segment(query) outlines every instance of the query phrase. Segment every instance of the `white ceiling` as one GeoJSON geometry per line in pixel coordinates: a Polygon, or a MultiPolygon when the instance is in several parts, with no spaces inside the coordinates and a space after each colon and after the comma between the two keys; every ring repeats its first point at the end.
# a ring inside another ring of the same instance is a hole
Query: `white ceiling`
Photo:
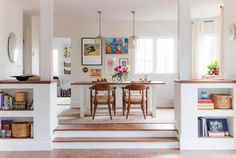
{"type": "MultiPolygon", "coordinates": [[[[136,11],[136,21],[145,21],[168,20],[176,20],[178,11],[177,6],[177,0],[55,0],[54,13],[55,16],[61,16],[73,18],[80,20],[94,20],[98,18],[97,11],[100,10],[102,11],[102,20],[113,20],[132,21],[132,16],[131,11],[134,10],[136,11]]],[[[214,16],[219,16],[219,0],[191,0],[191,4],[192,18],[202,18],[214,16]]],[[[8,0],[18,6],[23,8],[27,14],[35,15],[39,15],[39,0],[8,0]]]]}

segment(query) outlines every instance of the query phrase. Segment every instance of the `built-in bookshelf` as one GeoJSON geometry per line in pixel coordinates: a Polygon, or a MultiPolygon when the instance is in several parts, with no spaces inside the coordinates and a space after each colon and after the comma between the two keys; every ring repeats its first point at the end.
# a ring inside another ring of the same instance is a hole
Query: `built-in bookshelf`
{"type": "Polygon", "coordinates": [[[50,81],[25,81],[23,82],[13,81],[0,81],[0,93],[6,95],[6,101],[1,101],[0,116],[0,129],[5,131],[0,131],[0,151],[31,150],[51,150],[51,144],[53,129],[55,129],[57,125],[57,117],[53,112],[56,108],[56,101],[57,95],[56,82],[50,81]],[[18,127],[22,124],[25,124],[21,126],[22,128],[24,125],[29,133],[26,133],[22,136],[13,135],[12,127],[18,127]],[[21,97],[22,94],[24,104],[18,104],[23,106],[17,107],[13,103],[18,103],[19,99],[16,99],[16,94],[21,97]],[[2,127],[4,123],[5,127],[2,127]]]}
{"type": "Polygon", "coordinates": [[[236,149],[235,143],[236,139],[236,128],[235,130],[236,118],[235,104],[234,97],[235,99],[236,82],[232,81],[218,80],[220,81],[202,80],[193,81],[189,80],[187,81],[179,81],[175,82],[175,110],[176,126],[179,131],[179,136],[181,149],[186,150],[227,150],[236,149]],[[230,108],[219,108],[215,103],[212,97],[213,94],[226,96],[231,98],[231,106],[226,106],[230,108]],[[205,95],[201,93],[205,91],[207,95],[203,96],[205,95]]]}

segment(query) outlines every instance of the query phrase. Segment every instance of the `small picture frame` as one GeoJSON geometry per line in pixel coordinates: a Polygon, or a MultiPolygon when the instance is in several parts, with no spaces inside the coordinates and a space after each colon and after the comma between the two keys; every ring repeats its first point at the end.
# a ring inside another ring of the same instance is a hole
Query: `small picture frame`
{"type": "Polygon", "coordinates": [[[120,58],[119,61],[119,66],[127,67],[128,63],[128,58],[120,58]]]}
{"type": "Polygon", "coordinates": [[[101,40],[96,38],[82,38],[81,41],[81,57],[82,61],[81,61],[83,66],[97,66],[102,65],[102,55],[101,40]]]}
{"type": "Polygon", "coordinates": [[[102,76],[102,72],[101,69],[90,69],[90,76],[93,77],[101,77],[102,76]]]}

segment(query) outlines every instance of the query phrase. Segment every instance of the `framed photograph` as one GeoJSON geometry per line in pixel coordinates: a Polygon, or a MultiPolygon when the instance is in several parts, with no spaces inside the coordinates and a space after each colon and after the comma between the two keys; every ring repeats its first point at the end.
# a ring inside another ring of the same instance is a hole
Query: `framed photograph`
{"type": "Polygon", "coordinates": [[[101,44],[101,40],[99,40],[95,38],[82,38],[81,41],[81,45],[82,51],[81,49],[82,59],[82,65],[92,66],[101,65],[102,65],[102,59],[101,44]]]}
{"type": "Polygon", "coordinates": [[[101,77],[102,75],[101,69],[90,69],[90,76],[93,77],[101,77]]]}
{"type": "Polygon", "coordinates": [[[120,58],[119,61],[119,66],[121,66],[126,67],[128,64],[128,58],[120,58]]]}
{"type": "Polygon", "coordinates": [[[128,38],[106,38],[105,41],[105,53],[108,54],[128,54],[128,38]]]}

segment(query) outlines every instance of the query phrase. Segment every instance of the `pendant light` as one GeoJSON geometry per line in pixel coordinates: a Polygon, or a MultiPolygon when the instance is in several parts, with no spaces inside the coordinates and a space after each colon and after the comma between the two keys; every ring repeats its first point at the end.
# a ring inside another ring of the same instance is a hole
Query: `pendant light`
{"type": "Polygon", "coordinates": [[[132,48],[135,49],[136,47],[136,40],[137,40],[135,32],[135,11],[131,11],[131,12],[133,16],[133,29],[132,42],[132,48]]]}
{"type": "Polygon", "coordinates": [[[95,40],[96,44],[99,44],[100,43],[102,38],[101,31],[102,28],[100,27],[102,27],[101,22],[101,11],[96,12],[98,13],[98,18],[99,22],[98,26],[99,34],[96,38],[96,42],[95,40]]]}

